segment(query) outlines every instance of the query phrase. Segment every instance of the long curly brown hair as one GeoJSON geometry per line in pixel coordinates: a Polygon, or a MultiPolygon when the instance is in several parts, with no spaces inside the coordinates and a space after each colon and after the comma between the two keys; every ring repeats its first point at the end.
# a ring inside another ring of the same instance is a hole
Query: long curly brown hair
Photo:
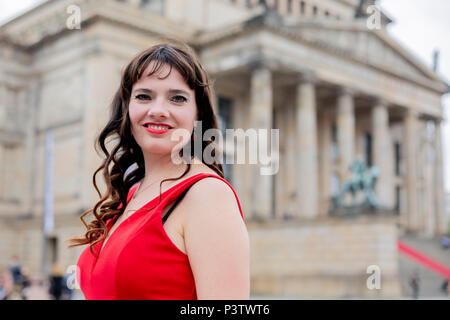
{"type": "MultiPolygon", "coordinates": [[[[201,134],[211,128],[218,129],[217,121],[213,109],[210,85],[207,74],[193,50],[188,45],[174,42],[168,42],[153,46],[134,57],[124,70],[122,74],[120,86],[116,92],[110,107],[110,119],[98,136],[95,142],[96,149],[99,153],[99,147],[105,158],[93,175],[93,184],[100,198],[93,208],[86,211],[82,214],[81,219],[88,231],[82,236],[65,240],[72,243],[69,248],[86,244],[90,244],[92,254],[94,245],[106,238],[108,231],[106,224],[108,220],[123,214],[127,201],[127,195],[131,187],[143,179],[145,172],[144,157],[141,149],[131,134],[131,125],[128,110],[133,85],[139,80],[150,63],[154,61],[154,67],[149,76],[158,72],[165,63],[176,69],[183,77],[190,88],[194,90],[197,109],[198,121],[201,121],[201,134]],[[102,195],[96,183],[96,177],[99,172],[102,172],[107,191],[102,195]],[[92,221],[88,225],[83,218],[92,212],[94,216],[92,221]],[[111,153],[105,145],[111,141],[114,143],[111,153]]],[[[224,177],[222,164],[214,162],[210,164],[204,163],[216,172],[219,176],[224,177]]],[[[164,179],[160,183],[160,192],[158,205],[161,201],[161,187],[163,182],[180,179],[188,173],[191,167],[188,161],[187,168],[180,177],[164,179]]],[[[202,151],[213,141],[201,141],[202,151]]],[[[191,153],[190,158],[194,158],[193,138],[191,134],[191,153]]],[[[182,148],[179,155],[185,158],[182,148]]],[[[216,149],[212,148],[214,154],[216,149]]]]}

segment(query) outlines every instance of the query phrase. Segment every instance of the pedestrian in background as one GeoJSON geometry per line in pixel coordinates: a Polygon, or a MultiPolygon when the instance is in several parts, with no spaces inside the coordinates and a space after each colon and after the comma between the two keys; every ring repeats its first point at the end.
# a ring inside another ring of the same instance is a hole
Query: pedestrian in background
{"type": "Polygon", "coordinates": [[[9,264],[8,265],[8,269],[10,274],[12,278],[12,290],[9,291],[7,295],[7,299],[10,300],[21,300],[22,298],[23,281],[22,266],[20,262],[19,258],[17,255],[13,255],[9,264]]]}
{"type": "Polygon", "coordinates": [[[448,292],[449,279],[445,279],[441,286],[441,289],[443,293],[447,294],[448,292]]]}
{"type": "Polygon", "coordinates": [[[37,274],[30,276],[30,285],[24,288],[23,293],[25,297],[26,300],[50,300],[51,298],[48,292],[49,291],[47,287],[44,279],[43,276],[39,275],[40,274],[37,274]]]}
{"type": "Polygon", "coordinates": [[[5,280],[3,274],[4,273],[0,271],[0,300],[5,300],[7,295],[5,284],[5,280]]]}
{"type": "Polygon", "coordinates": [[[1,299],[3,300],[7,300],[11,294],[13,290],[13,281],[12,276],[10,271],[7,268],[5,269],[0,270],[0,277],[2,285],[2,292],[1,299]]]}
{"type": "Polygon", "coordinates": [[[63,291],[63,277],[64,273],[61,267],[58,263],[55,263],[52,267],[52,271],[50,277],[50,283],[49,292],[53,299],[56,300],[61,300],[62,295],[63,291]]]}
{"type": "Polygon", "coordinates": [[[11,273],[13,280],[14,285],[21,285],[22,283],[22,266],[19,260],[18,256],[14,255],[11,260],[11,261],[8,266],[8,268],[11,273]]]}
{"type": "Polygon", "coordinates": [[[410,285],[412,288],[413,293],[413,297],[414,299],[418,299],[419,295],[420,285],[420,278],[418,272],[416,271],[412,276],[410,280],[410,285]]]}
{"type": "Polygon", "coordinates": [[[450,279],[447,279],[447,283],[446,290],[447,288],[446,292],[448,297],[450,297],[450,279]]]}
{"type": "Polygon", "coordinates": [[[67,273],[63,275],[63,290],[62,294],[63,300],[72,300],[73,298],[73,291],[69,286],[68,284],[71,274],[67,273]]]}
{"type": "Polygon", "coordinates": [[[27,298],[25,294],[26,289],[31,285],[30,274],[28,268],[23,267],[21,273],[21,284],[20,289],[21,295],[23,300],[26,300],[27,298]]]}
{"type": "Polygon", "coordinates": [[[448,236],[443,236],[441,240],[441,245],[443,249],[447,249],[449,248],[450,240],[448,236]]]}

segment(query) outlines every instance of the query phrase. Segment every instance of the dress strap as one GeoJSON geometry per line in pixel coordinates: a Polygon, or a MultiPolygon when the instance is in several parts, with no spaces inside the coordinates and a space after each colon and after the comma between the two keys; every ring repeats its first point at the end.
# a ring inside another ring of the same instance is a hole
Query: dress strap
{"type": "Polygon", "coordinates": [[[164,216],[162,219],[162,223],[164,224],[167,219],[176,206],[178,205],[186,194],[189,189],[191,188],[194,183],[190,185],[178,196],[178,197],[174,203],[168,211],[164,216]]]}

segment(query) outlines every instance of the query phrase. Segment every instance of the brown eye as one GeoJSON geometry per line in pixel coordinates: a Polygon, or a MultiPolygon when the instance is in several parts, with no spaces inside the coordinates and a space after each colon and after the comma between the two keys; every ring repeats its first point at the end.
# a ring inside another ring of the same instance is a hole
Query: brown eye
{"type": "Polygon", "coordinates": [[[173,101],[177,103],[182,103],[187,101],[187,99],[183,96],[178,95],[173,97],[173,101]]]}
{"type": "Polygon", "coordinates": [[[149,96],[145,94],[139,94],[134,97],[138,100],[149,100],[151,99],[150,96],[149,96]]]}

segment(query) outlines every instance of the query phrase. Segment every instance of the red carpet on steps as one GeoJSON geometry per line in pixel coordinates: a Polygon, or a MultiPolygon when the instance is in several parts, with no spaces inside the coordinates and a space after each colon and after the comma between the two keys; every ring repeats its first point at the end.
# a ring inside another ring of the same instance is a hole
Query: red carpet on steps
{"type": "Polygon", "coordinates": [[[402,242],[403,241],[398,241],[397,244],[398,250],[403,254],[415,260],[427,268],[437,273],[441,276],[447,279],[450,279],[450,269],[442,264],[438,262],[418,251],[402,242]]]}

